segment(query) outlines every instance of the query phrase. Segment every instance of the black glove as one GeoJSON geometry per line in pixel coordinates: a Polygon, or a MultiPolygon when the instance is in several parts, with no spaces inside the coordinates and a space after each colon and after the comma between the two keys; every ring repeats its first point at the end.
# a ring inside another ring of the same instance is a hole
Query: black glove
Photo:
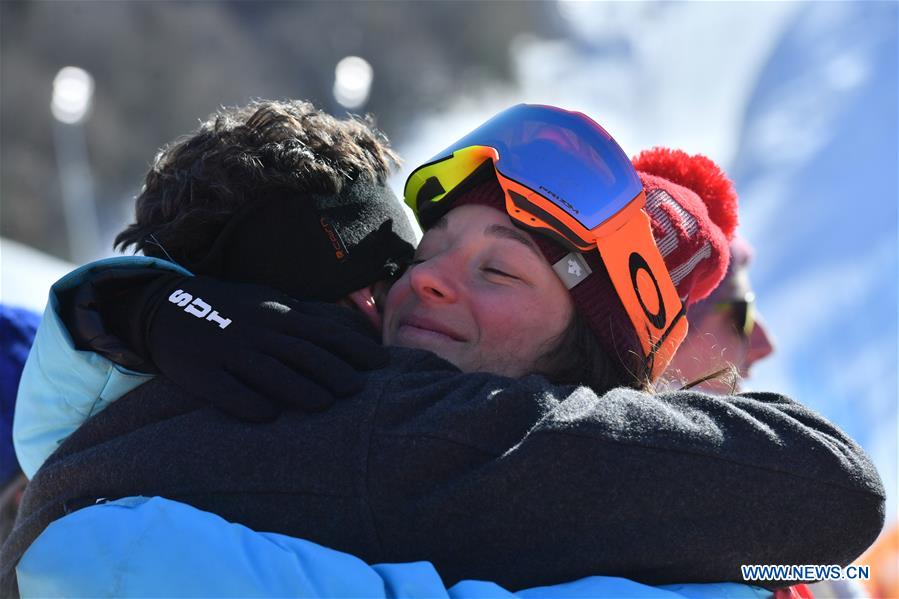
{"type": "MultiPolygon", "coordinates": [[[[360,328],[335,321],[333,306],[296,301],[276,291],[259,286],[225,282],[203,276],[189,277],[142,269],[107,269],[94,276],[82,291],[74,314],[99,312],[105,327],[126,343],[133,353],[147,362],[188,391],[203,398],[221,410],[243,420],[264,421],[274,419],[283,407],[313,411],[328,408],[336,397],[344,397],[359,391],[364,383],[359,371],[383,366],[387,360],[385,349],[376,341],[376,333],[359,317],[360,328]]],[[[109,341],[109,336],[89,335],[79,338],[93,349],[121,348],[109,341]]],[[[124,364],[131,368],[142,364],[124,364]]]]}

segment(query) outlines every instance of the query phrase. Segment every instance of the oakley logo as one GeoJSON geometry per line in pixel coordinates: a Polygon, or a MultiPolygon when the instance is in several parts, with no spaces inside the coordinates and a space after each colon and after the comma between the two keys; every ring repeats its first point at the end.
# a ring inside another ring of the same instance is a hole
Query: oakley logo
{"type": "Polygon", "coordinates": [[[184,308],[184,311],[198,318],[207,320],[216,323],[222,330],[232,323],[231,319],[224,318],[207,303],[200,298],[195,298],[190,294],[180,289],[178,289],[169,296],[168,301],[180,307],[184,308]]]}
{"type": "Polygon", "coordinates": [[[643,311],[650,323],[657,329],[662,329],[666,323],[666,312],[662,292],[656,279],[644,257],[636,252],[632,252],[629,258],[629,267],[631,282],[633,289],[643,311]],[[654,312],[649,309],[644,301],[643,295],[638,278],[641,272],[645,274],[651,282],[653,288],[657,295],[656,304],[658,307],[658,312],[654,312]]]}

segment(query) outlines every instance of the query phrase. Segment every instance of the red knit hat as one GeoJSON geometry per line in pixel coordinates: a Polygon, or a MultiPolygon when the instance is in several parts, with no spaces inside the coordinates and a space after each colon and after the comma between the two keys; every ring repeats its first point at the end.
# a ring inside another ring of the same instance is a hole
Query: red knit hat
{"type": "MultiPolygon", "coordinates": [[[[731,182],[715,163],[701,155],[691,156],[680,150],[653,148],[632,159],[646,191],[646,211],[650,218],[654,238],[679,295],[687,306],[709,295],[726,273],[729,257],[728,244],[737,225],[737,197],[731,182]]],[[[606,351],[617,357],[625,372],[641,373],[646,371],[638,338],[597,250],[582,254],[593,273],[570,290],[574,304],[606,351]]],[[[453,203],[453,207],[469,204],[487,205],[505,212],[504,193],[496,179],[490,178],[460,195],[453,203]]],[[[567,255],[570,251],[543,235],[534,234],[533,238],[550,264],[554,264],[567,255]]]]}

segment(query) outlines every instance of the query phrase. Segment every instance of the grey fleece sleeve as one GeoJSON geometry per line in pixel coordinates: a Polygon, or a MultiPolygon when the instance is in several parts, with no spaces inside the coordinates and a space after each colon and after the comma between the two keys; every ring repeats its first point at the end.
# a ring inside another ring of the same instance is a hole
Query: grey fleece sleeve
{"type": "Polygon", "coordinates": [[[847,564],[876,538],[884,519],[884,490],[867,455],[841,431],[812,410],[777,394],[748,394],[722,398],[689,391],[653,395],[621,388],[599,396],[587,389],[559,389],[534,376],[522,381],[468,376],[452,382],[433,380],[428,400],[419,379],[415,392],[419,405],[414,414],[390,400],[380,406],[384,432],[376,439],[369,474],[373,512],[384,546],[399,561],[428,555],[449,584],[461,577],[491,579],[508,588],[551,584],[597,574],[623,576],[647,583],[742,581],[740,564],[847,564]]]}

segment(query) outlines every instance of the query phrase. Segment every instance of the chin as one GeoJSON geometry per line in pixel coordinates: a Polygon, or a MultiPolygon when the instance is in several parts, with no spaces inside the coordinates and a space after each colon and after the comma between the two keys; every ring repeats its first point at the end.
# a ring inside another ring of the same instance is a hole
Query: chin
{"type": "Polygon", "coordinates": [[[422,340],[412,339],[394,339],[389,342],[385,341],[385,344],[404,348],[428,351],[449,362],[461,368],[458,363],[453,354],[444,347],[438,344],[430,344],[422,340]]]}
{"type": "Polygon", "coordinates": [[[434,354],[457,367],[464,372],[468,372],[464,366],[453,352],[446,351],[446,348],[436,347],[428,347],[422,346],[417,348],[429,351],[434,354]]]}
{"type": "Polygon", "coordinates": [[[519,378],[538,371],[535,364],[531,367],[527,367],[523,364],[492,360],[493,361],[480,361],[475,364],[470,363],[463,365],[453,362],[459,368],[464,372],[480,372],[513,378],[519,378]]]}

